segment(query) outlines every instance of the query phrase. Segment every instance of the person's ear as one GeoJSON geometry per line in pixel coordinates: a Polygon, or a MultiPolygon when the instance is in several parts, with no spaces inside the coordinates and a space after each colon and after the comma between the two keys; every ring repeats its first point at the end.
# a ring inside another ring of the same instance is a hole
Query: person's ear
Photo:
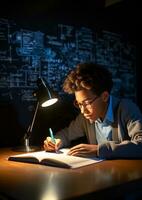
{"type": "Polygon", "coordinates": [[[105,90],[102,94],[102,100],[105,102],[107,102],[109,98],[109,93],[106,91],[105,90]]]}

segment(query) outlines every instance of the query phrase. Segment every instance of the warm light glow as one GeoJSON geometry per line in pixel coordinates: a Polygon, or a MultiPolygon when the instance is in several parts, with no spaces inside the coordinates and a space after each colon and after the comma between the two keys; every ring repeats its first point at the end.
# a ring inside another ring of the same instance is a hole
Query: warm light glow
{"type": "Polygon", "coordinates": [[[47,107],[57,102],[59,100],[57,98],[53,98],[51,99],[50,99],[46,101],[42,104],[42,107],[47,107]]]}

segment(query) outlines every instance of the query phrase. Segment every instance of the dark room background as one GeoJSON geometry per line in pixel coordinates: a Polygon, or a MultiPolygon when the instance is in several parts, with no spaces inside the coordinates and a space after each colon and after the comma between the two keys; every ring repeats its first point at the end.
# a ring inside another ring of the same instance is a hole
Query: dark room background
{"type": "Polygon", "coordinates": [[[118,96],[123,96],[131,99],[137,103],[142,110],[140,83],[141,72],[140,67],[140,45],[138,41],[140,37],[137,33],[140,26],[140,16],[138,16],[136,1],[132,0],[112,0],[76,1],[70,0],[68,1],[43,0],[34,2],[22,1],[5,1],[4,4],[0,9],[0,119],[1,123],[0,140],[0,146],[10,146],[19,145],[22,141],[23,136],[31,122],[37,99],[33,97],[33,91],[37,88],[36,81],[39,76],[49,83],[52,87],[60,96],[60,100],[56,105],[45,109],[39,108],[31,138],[31,144],[41,145],[44,139],[48,134],[48,128],[51,127],[54,132],[68,125],[69,121],[75,117],[78,111],[73,106],[72,101],[73,99],[64,94],[62,87],[63,81],[68,72],[73,69],[76,64],[81,62],[92,61],[99,64],[102,64],[112,72],[113,76],[114,85],[112,93],[118,96]]]}

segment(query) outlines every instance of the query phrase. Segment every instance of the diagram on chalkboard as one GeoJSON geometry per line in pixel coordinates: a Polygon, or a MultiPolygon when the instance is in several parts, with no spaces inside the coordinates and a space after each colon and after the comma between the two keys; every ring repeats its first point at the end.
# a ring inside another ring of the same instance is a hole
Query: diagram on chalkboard
{"type": "Polygon", "coordinates": [[[135,69],[136,62],[135,57],[135,46],[129,43],[129,41],[123,41],[123,36],[111,32],[103,31],[98,33],[86,27],[77,27],[60,24],[57,25],[57,31],[52,34],[44,33],[40,31],[35,31],[23,29],[5,19],[0,19],[0,101],[10,101],[18,96],[21,102],[28,101],[34,101],[34,97],[32,95],[33,91],[36,87],[36,81],[39,76],[42,76],[53,88],[56,91],[61,95],[63,94],[62,85],[63,81],[67,74],[77,63],[91,61],[100,64],[102,64],[112,71],[114,83],[113,93],[119,96],[123,95],[123,96],[134,99],[136,98],[135,83],[136,82],[135,69]]]}

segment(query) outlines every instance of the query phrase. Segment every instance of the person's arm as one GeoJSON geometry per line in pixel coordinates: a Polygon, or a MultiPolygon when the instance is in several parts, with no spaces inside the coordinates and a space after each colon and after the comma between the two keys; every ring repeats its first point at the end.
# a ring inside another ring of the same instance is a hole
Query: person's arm
{"type": "Polygon", "coordinates": [[[60,131],[57,132],[55,136],[55,138],[57,138],[61,140],[62,141],[61,146],[62,147],[66,147],[70,146],[71,141],[75,140],[76,139],[84,136],[85,135],[84,124],[84,116],[83,118],[82,114],[79,114],[76,118],[75,120],[71,121],[71,122],[68,127],[65,128],[60,131]]]}
{"type": "Polygon", "coordinates": [[[58,151],[59,148],[68,147],[70,146],[72,140],[74,140],[81,137],[85,135],[84,126],[84,118],[80,113],[76,118],[75,120],[71,121],[71,122],[68,127],[67,127],[56,133],[55,138],[55,142],[53,142],[51,137],[47,137],[45,141],[44,139],[44,143],[43,146],[46,151],[58,151]]]}
{"type": "Polygon", "coordinates": [[[101,144],[98,145],[98,156],[101,158],[113,159],[114,158],[142,158],[142,116],[139,109],[138,108],[134,103],[124,103],[120,108],[118,116],[118,125],[121,132],[119,133],[122,135],[127,134],[130,138],[130,140],[124,140],[120,143],[119,144],[115,144],[115,142],[111,141],[101,144]]]}

